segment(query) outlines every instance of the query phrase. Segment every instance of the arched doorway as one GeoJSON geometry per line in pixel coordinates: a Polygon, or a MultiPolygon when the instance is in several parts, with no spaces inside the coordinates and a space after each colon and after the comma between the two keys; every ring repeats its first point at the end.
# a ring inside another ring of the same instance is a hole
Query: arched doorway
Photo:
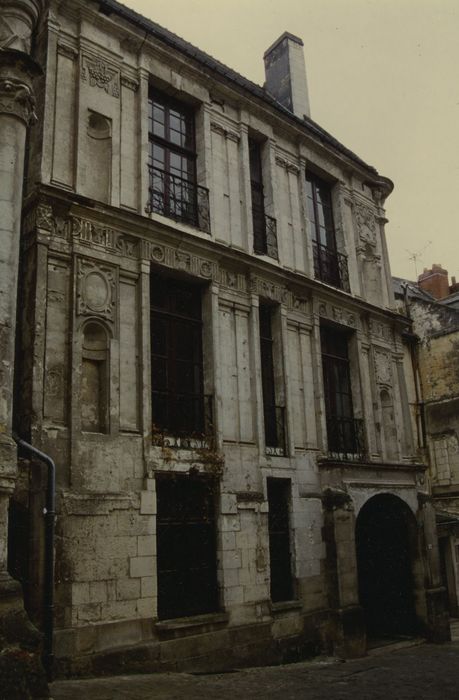
{"type": "Polygon", "coordinates": [[[393,637],[413,634],[416,630],[416,618],[414,600],[414,585],[412,571],[412,566],[416,534],[416,521],[408,506],[399,498],[390,494],[381,494],[370,499],[362,508],[358,516],[356,526],[356,546],[359,584],[359,598],[365,614],[367,637],[393,637]]]}

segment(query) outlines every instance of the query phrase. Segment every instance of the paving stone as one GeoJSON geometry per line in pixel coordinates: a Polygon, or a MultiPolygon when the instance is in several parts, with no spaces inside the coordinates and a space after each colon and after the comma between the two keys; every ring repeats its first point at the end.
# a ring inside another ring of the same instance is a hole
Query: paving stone
{"type": "Polygon", "coordinates": [[[173,673],[163,674],[123,676],[100,679],[55,682],[52,686],[52,700],[166,700],[200,700],[207,698],[214,700],[255,699],[272,700],[276,699],[315,700],[327,699],[340,700],[385,700],[389,697],[395,700],[456,700],[459,694],[459,640],[445,645],[423,644],[393,651],[389,649],[377,655],[346,662],[331,658],[318,658],[311,661],[282,666],[246,669],[229,673],[222,673],[211,675],[197,675],[173,673]]]}

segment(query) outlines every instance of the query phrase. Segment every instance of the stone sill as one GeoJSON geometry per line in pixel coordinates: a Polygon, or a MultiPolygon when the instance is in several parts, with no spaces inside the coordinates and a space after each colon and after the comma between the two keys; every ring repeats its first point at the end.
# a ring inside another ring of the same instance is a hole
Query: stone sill
{"type": "Polygon", "coordinates": [[[229,620],[229,613],[211,613],[202,615],[179,618],[157,622],[154,626],[160,638],[172,638],[176,636],[181,636],[188,634],[197,634],[212,631],[217,627],[227,624],[229,620]]]}
{"type": "Polygon", "coordinates": [[[292,611],[301,610],[302,608],[302,601],[298,600],[292,600],[290,601],[284,601],[275,603],[271,603],[271,611],[273,615],[277,615],[288,612],[292,611]]]}

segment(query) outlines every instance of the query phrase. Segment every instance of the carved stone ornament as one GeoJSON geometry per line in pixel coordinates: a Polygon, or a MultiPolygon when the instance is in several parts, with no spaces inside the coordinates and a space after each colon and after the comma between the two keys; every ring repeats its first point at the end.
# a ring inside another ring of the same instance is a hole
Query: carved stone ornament
{"type": "Polygon", "coordinates": [[[98,224],[79,217],[71,216],[67,218],[55,215],[51,205],[40,203],[36,208],[27,214],[24,224],[24,230],[27,234],[35,228],[40,232],[50,233],[52,237],[62,239],[68,243],[74,241],[91,247],[98,246],[111,253],[130,258],[139,259],[140,244],[138,240],[108,226],[98,224]]]}
{"type": "Polygon", "coordinates": [[[349,326],[353,328],[357,328],[358,322],[357,318],[355,314],[344,309],[324,302],[320,302],[317,309],[319,317],[324,317],[343,325],[349,326]]]}
{"type": "Polygon", "coordinates": [[[63,43],[58,43],[57,48],[58,53],[65,57],[70,59],[71,60],[76,60],[76,59],[78,55],[78,51],[74,48],[68,45],[63,43]]]}
{"type": "Polygon", "coordinates": [[[30,53],[32,31],[38,18],[38,4],[29,0],[16,0],[8,2],[3,1],[2,3],[0,18],[0,49],[11,49],[20,51],[26,53],[30,53]]]}
{"type": "Polygon", "coordinates": [[[16,116],[22,120],[28,125],[35,123],[38,120],[35,112],[35,100],[31,90],[26,84],[16,79],[4,77],[0,79],[0,113],[4,113],[16,116]]]}
{"type": "Polygon", "coordinates": [[[211,130],[219,134],[227,139],[232,140],[239,143],[240,138],[239,134],[226,128],[222,125],[217,122],[211,122],[211,130]]]}
{"type": "Polygon", "coordinates": [[[107,265],[83,259],[79,259],[77,263],[77,313],[80,315],[96,315],[114,322],[116,301],[116,273],[115,269],[107,265]]]}
{"type": "Polygon", "coordinates": [[[111,96],[118,98],[120,94],[120,74],[118,70],[109,65],[100,58],[91,58],[84,56],[82,60],[81,69],[81,78],[83,82],[88,82],[91,87],[96,87],[101,89],[111,96]]]}
{"type": "Polygon", "coordinates": [[[276,164],[281,167],[285,168],[287,172],[291,172],[296,175],[300,175],[300,168],[295,164],[280,156],[276,156],[275,159],[276,164]]]}
{"type": "Polygon", "coordinates": [[[133,91],[137,91],[139,87],[139,81],[129,77],[122,75],[120,81],[121,79],[121,85],[133,91]]]}
{"type": "Polygon", "coordinates": [[[375,351],[375,370],[376,380],[378,384],[386,385],[390,386],[392,383],[391,358],[386,352],[375,351]]]}
{"type": "Polygon", "coordinates": [[[354,209],[358,232],[360,239],[373,245],[376,243],[376,236],[377,226],[374,211],[369,207],[360,203],[355,205],[354,209]]]}
{"type": "Polygon", "coordinates": [[[391,329],[388,325],[374,319],[370,318],[368,322],[368,326],[370,333],[375,337],[387,341],[391,341],[391,329]]]}
{"type": "Polygon", "coordinates": [[[278,303],[285,305],[288,309],[306,312],[308,303],[307,299],[297,296],[290,290],[286,287],[282,285],[278,285],[253,275],[250,280],[250,291],[262,297],[267,298],[278,303]]]}

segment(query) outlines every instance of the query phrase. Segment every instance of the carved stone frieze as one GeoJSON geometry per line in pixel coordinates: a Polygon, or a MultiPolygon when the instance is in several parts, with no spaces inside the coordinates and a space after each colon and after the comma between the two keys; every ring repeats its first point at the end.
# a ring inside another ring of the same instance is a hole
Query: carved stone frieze
{"type": "Polygon", "coordinates": [[[361,203],[357,203],[354,207],[354,210],[358,233],[360,240],[370,243],[372,245],[376,245],[376,237],[377,225],[374,211],[369,207],[361,203]]]}
{"type": "Polygon", "coordinates": [[[318,305],[318,313],[320,317],[327,318],[341,324],[349,326],[353,328],[357,328],[358,322],[356,315],[352,312],[337,306],[323,302],[318,305]]]}
{"type": "Polygon", "coordinates": [[[32,92],[29,86],[17,79],[13,78],[0,77],[0,112],[18,117],[27,125],[35,123],[38,120],[35,112],[35,100],[32,92]]]}
{"type": "Polygon", "coordinates": [[[116,269],[104,263],[101,263],[86,259],[79,258],[77,262],[77,315],[93,315],[100,316],[112,322],[115,320],[116,297],[116,269]]]}
{"type": "Polygon", "coordinates": [[[73,241],[90,246],[100,246],[109,252],[118,254],[124,257],[139,258],[140,242],[132,237],[105,225],[98,224],[82,218],[73,216],[65,217],[55,214],[50,204],[40,203],[36,208],[27,214],[24,224],[25,234],[36,228],[40,232],[47,232],[53,237],[64,240],[69,243],[73,241]]]}
{"type": "Polygon", "coordinates": [[[212,280],[230,288],[240,291],[244,291],[246,287],[245,276],[222,269],[221,269],[217,263],[175,248],[155,243],[151,243],[147,241],[142,241],[142,257],[171,268],[189,273],[208,280],[212,280]]]}
{"type": "Polygon", "coordinates": [[[81,80],[88,83],[91,87],[96,87],[101,89],[111,96],[118,98],[120,94],[120,74],[119,70],[110,65],[100,58],[91,58],[87,56],[83,56],[81,64],[81,80]]]}
{"type": "Polygon", "coordinates": [[[297,310],[302,312],[306,312],[308,303],[307,299],[295,295],[291,290],[284,286],[276,284],[255,276],[250,277],[250,291],[258,295],[284,305],[291,310],[297,310]]]}

